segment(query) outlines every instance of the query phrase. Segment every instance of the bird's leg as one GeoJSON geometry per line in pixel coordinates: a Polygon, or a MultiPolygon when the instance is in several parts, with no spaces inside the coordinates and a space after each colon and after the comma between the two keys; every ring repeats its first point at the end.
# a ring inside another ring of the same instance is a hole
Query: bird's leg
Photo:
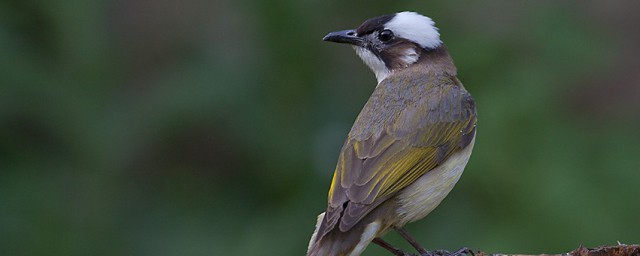
{"type": "Polygon", "coordinates": [[[402,227],[394,227],[395,230],[408,242],[422,255],[429,255],[429,252],[423,247],[402,227]]]}
{"type": "Polygon", "coordinates": [[[380,238],[374,238],[372,242],[378,245],[392,253],[397,256],[405,256],[406,254],[405,252],[393,246],[382,239],[380,238]]]}

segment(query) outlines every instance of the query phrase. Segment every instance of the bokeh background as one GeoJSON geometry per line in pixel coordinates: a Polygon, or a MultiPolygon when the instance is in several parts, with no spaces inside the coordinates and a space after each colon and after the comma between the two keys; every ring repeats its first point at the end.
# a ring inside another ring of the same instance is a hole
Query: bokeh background
{"type": "MultiPolygon", "coordinates": [[[[479,116],[477,143],[466,172],[450,196],[428,218],[407,227],[428,248],[454,250],[463,246],[488,252],[523,253],[560,253],[577,247],[640,241],[640,1],[555,0],[437,1],[188,0],[182,1],[154,0],[77,1],[5,0],[0,1],[0,250],[6,255],[303,255],[317,216],[326,206],[326,195],[339,150],[350,126],[375,86],[375,78],[349,47],[320,41],[327,32],[354,27],[369,17],[410,9],[433,17],[459,69],[459,77],[477,100],[479,116]]],[[[385,238],[402,248],[410,247],[392,232],[385,238]]],[[[365,255],[390,255],[371,245],[365,255]]]]}

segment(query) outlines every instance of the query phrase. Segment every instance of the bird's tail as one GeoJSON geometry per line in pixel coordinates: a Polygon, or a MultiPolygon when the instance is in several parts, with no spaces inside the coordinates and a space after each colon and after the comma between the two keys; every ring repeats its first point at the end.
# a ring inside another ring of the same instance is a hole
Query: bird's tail
{"type": "Polygon", "coordinates": [[[318,241],[315,240],[317,240],[318,232],[325,215],[325,212],[324,212],[319,215],[318,215],[316,224],[315,229],[309,242],[307,253],[308,256],[313,255],[318,255],[316,254],[312,254],[312,249],[316,249],[317,246],[316,245],[318,241]]]}
{"type": "Polygon", "coordinates": [[[379,233],[381,229],[381,225],[378,221],[370,223],[367,225],[357,225],[345,232],[340,231],[339,228],[335,228],[325,235],[319,238],[318,237],[318,231],[324,218],[325,213],[323,213],[318,216],[315,230],[310,240],[308,247],[307,256],[356,256],[361,254],[367,246],[379,233]]]}

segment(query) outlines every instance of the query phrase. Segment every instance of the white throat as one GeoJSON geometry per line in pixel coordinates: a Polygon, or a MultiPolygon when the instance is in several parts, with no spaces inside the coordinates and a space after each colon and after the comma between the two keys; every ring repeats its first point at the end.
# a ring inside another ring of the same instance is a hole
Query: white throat
{"type": "Polygon", "coordinates": [[[379,84],[383,80],[392,72],[388,69],[383,61],[370,51],[365,48],[358,46],[353,46],[357,54],[363,61],[374,73],[379,84]]]}

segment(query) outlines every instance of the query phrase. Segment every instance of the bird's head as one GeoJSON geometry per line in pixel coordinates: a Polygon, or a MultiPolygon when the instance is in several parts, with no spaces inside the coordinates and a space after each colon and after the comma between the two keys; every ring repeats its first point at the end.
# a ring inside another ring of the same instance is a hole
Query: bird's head
{"type": "Polygon", "coordinates": [[[369,19],[357,28],[329,33],[322,40],[339,43],[351,44],[359,56],[374,72],[378,81],[384,80],[392,71],[408,67],[419,61],[422,55],[443,45],[439,33],[432,19],[414,12],[402,12],[394,14],[386,15],[369,19]]]}

